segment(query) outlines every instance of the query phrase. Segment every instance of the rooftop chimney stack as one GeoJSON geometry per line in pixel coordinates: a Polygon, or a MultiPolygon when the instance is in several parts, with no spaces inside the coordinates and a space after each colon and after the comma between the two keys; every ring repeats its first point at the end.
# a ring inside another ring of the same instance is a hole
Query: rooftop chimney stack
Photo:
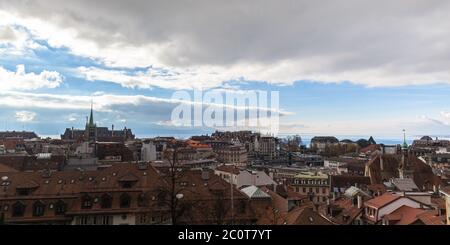
{"type": "Polygon", "coordinates": [[[357,205],[358,209],[361,209],[362,207],[362,196],[358,195],[357,198],[357,205]]]}

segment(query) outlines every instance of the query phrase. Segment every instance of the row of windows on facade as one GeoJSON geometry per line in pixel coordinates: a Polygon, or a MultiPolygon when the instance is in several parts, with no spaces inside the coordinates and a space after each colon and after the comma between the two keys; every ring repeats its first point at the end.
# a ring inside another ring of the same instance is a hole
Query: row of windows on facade
{"type": "MultiPolygon", "coordinates": [[[[103,194],[100,199],[100,207],[103,209],[108,209],[112,207],[113,199],[113,197],[109,194],[103,194]]],[[[92,208],[94,202],[96,202],[96,199],[88,195],[84,195],[82,198],[82,209],[88,209],[92,208]]],[[[125,193],[120,196],[120,208],[129,208],[131,205],[131,198],[132,197],[125,193]]]]}
{"type": "MultiPolygon", "coordinates": [[[[64,201],[60,200],[55,203],[53,203],[49,204],[49,209],[54,209],[55,216],[56,215],[64,215],[66,211],[67,207],[67,205],[64,201]]],[[[19,201],[12,205],[12,216],[15,217],[19,217],[24,216],[26,209],[26,205],[19,201]]],[[[33,205],[32,207],[33,211],[33,216],[37,217],[42,216],[44,215],[47,205],[41,201],[36,201],[33,205]]],[[[3,211],[8,211],[9,207],[10,206],[6,205],[3,207],[3,211]]]]}
{"type": "MultiPolygon", "coordinates": [[[[309,191],[307,192],[307,188],[305,187],[302,188],[298,187],[296,188],[297,192],[302,193],[313,193],[319,194],[320,192],[320,188],[318,187],[314,188],[310,187],[308,189],[309,191]],[[300,191],[301,189],[302,191],[302,192],[300,191]],[[315,192],[314,190],[315,188],[315,192]]],[[[322,194],[326,194],[326,190],[327,190],[326,188],[322,188],[322,194]]]]}
{"type": "MultiPolygon", "coordinates": [[[[19,217],[24,216],[26,209],[26,205],[21,202],[17,202],[13,204],[12,215],[14,217],[19,217]]],[[[65,215],[67,205],[63,201],[59,201],[54,204],[50,204],[49,207],[51,209],[55,208],[55,215],[65,215]]],[[[38,201],[33,204],[33,216],[38,217],[44,215],[46,206],[42,201],[38,201]]],[[[112,208],[112,200],[113,202],[112,196],[108,194],[104,194],[101,198],[100,205],[102,209],[112,208]]],[[[127,193],[120,195],[120,208],[129,208],[131,205],[131,198],[127,193]]],[[[88,209],[92,208],[93,203],[94,199],[87,195],[82,198],[82,209],[88,209]]],[[[7,211],[8,207],[9,206],[5,206],[3,211],[7,211]]]]}
{"type": "Polygon", "coordinates": [[[293,183],[297,184],[301,184],[318,185],[327,185],[327,181],[323,180],[297,180],[299,179],[293,181],[295,182],[293,183]]]}
{"type": "MultiPolygon", "coordinates": [[[[76,217],[75,222],[75,224],[80,225],[112,225],[113,223],[113,216],[107,215],[101,215],[97,216],[82,216],[76,217]]],[[[168,218],[164,216],[157,216],[141,214],[142,215],[137,215],[136,220],[136,224],[159,224],[157,223],[163,224],[168,222],[168,218]]],[[[126,220],[127,216],[126,215],[122,215],[122,220],[126,220]]]]}

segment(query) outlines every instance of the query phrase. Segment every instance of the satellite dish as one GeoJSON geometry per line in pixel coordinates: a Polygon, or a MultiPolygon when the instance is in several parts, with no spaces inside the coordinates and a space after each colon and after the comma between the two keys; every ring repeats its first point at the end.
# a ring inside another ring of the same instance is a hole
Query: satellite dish
{"type": "Polygon", "coordinates": [[[1,180],[2,178],[2,181],[5,181],[9,179],[8,176],[2,176],[1,180]]]}

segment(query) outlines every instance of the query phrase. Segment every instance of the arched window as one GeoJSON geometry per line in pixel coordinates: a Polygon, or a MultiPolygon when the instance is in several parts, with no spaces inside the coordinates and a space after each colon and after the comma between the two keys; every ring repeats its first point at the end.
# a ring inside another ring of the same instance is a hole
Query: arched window
{"type": "Polygon", "coordinates": [[[38,201],[33,204],[33,216],[38,216],[36,217],[43,216],[44,214],[45,208],[45,204],[43,202],[39,201],[38,201]]]}
{"type": "Polygon", "coordinates": [[[82,198],[82,209],[91,209],[92,207],[92,198],[88,195],[84,195],[82,198]]]}
{"type": "Polygon", "coordinates": [[[66,211],[66,203],[61,200],[60,199],[57,203],[56,201],[55,208],[55,215],[64,215],[66,211]]]}
{"type": "Polygon", "coordinates": [[[12,216],[15,217],[20,217],[24,216],[26,206],[21,202],[15,202],[17,203],[13,204],[12,212],[12,216]]]}
{"type": "Polygon", "coordinates": [[[109,194],[103,194],[101,198],[101,208],[104,209],[108,209],[112,207],[112,196],[109,194]]]}
{"type": "Polygon", "coordinates": [[[131,196],[126,193],[125,193],[120,196],[120,208],[129,208],[131,205],[131,196]]]}

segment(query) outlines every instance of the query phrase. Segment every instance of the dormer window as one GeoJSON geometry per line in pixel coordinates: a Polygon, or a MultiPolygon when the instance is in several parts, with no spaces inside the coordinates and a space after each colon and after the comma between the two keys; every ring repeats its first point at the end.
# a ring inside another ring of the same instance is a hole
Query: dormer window
{"type": "Polygon", "coordinates": [[[33,203],[33,216],[39,217],[44,215],[45,208],[45,204],[40,201],[33,203]]]}
{"type": "Polygon", "coordinates": [[[126,181],[122,181],[124,182],[121,182],[121,187],[127,189],[128,189],[133,187],[133,182],[126,181]]]}
{"type": "Polygon", "coordinates": [[[128,189],[133,187],[138,180],[138,179],[135,175],[131,173],[127,173],[119,179],[119,183],[122,188],[128,189]]]}
{"type": "Polygon", "coordinates": [[[30,189],[18,189],[17,191],[17,195],[20,196],[26,196],[30,195],[31,191],[30,189]]]}
{"type": "Polygon", "coordinates": [[[39,186],[37,183],[31,180],[30,180],[23,182],[16,186],[16,189],[17,195],[22,196],[27,196],[31,194],[33,190],[37,189],[39,186]]]}

